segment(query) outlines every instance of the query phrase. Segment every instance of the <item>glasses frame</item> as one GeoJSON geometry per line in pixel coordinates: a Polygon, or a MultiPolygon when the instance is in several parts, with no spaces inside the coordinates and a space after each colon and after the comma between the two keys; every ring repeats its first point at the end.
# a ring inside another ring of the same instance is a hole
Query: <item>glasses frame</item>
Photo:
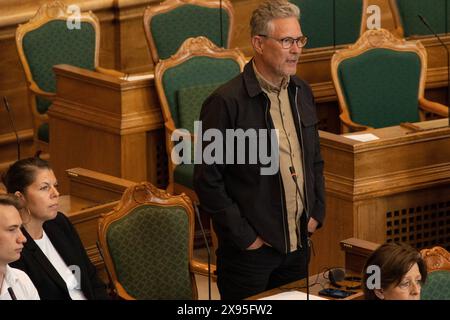
{"type": "Polygon", "coordinates": [[[259,34],[258,36],[267,38],[275,40],[280,43],[283,49],[291,49],[295,42],[298,48],[302,48],[306,46],[308,39],[308,37],[303,35],[297,38],[287,37],[282,38],[280,39],[266,35],[262,34],[259,34]],[[288,46],[285,45],[287,42],[288,46]]]}

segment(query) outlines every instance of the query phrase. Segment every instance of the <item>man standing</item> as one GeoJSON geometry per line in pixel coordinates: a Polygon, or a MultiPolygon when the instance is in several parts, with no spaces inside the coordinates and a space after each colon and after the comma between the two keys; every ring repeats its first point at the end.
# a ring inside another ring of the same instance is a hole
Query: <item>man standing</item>
{"type": "Polygon", "coordinates": [[[39,300],[39,294],[28,276],[21,270],[9,267],[8,263],[14,262],[20,258],[21,252],[26,239],[22,233],[20,228],[22,224],[22,220],[18,211],[21,207],[18,199],[13,195],[0,194],[0,300],[39,300]]]}
{"type": "MultiPolygon", "coordinates": [[[[269,0],[261,4],[252,14],[250,25],[254,57],[245,67],[243,73],[218,89],[204,102],[200,118],[204,131],[211,129],[219,130],[225,136],[229,130],[241,130],[256,129],[261,136],[261,129],[268,131],[275,129],[277,133],[278,143],[269,143],[269,149],[279,162],[279,169],[274,174],[264,175],[261,170],[264,166],[262,160],[253,165],[247,161],[256,148],[247,140],[244,149],[246,164],[227,163],[225,156],[231,152],[235,155],[242,152],[224,138],[224,159],[213,164],[199,164],[195,165],[194,180],[195,188],[203,210],[211,214],[214,228],[218,237],[217,264],[218,286],[222,299],[241,299],[305,277],[308,254],[307,236],[323,223],[325,214],[324,195],[323,162],[320,152],[315,106],[311,90],[305,82],[295,76],[298,60],[307,39],[302,33],[299,22],[299,8],[284,0],[269,0]]],[[[208,146],[208,142],[203,142],[203,150],[208,146]]]]}

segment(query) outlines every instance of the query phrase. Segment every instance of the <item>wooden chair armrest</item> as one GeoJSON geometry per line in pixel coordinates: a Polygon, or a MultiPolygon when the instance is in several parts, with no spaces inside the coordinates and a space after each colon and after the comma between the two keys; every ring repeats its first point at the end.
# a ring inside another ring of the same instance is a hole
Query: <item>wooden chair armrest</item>
{"type": "Polygon", "coordinates": [[[344,126],[345,126],[349,129],[350,133],[352,131],[362,131],[372,129],[371,127],[355,123],[346,115],[342,114],[341,113],[340,118],[344,126]]]}
{"type": "Polygon", "coordinates": [[[113,69],[109,69],[100,67],[97,67],[96,70],[97,71],[100,73],[107,75],[110,75],[119,78],[125,77],[126,74],[119,71],[113,69]]]}
{"type": "Polygon", "coordinates": [[[172,134],[172,133],[175,129],[174,125],[168,122],[165,122],[164,125],[166,129],[168,132],[168,133],[172,134]]]}
{"type": "Polygon", "coordinates": [[[38,96],[42,97],[51,101],[53,101],[57,94],[44,91],[37,86],[34,82],[30,84],[29,88],[32,92],[38,96]]]}
{"type": "MultiPolygon", "coordinates": [[[[208,277],[208,264],[195,260],[191,260],[190,265],[190,270],[194,273],[208,277]]],[[[216,280],[217,276],[216,265],[212,264],[210,264],[210,270],[212,279],[216,280]]]]}
{"type": "Polygon", "coordinates": [[[178,137],[183,137],[183,139],[191,139],[192,142],[194,142],[195,137],[194,135],[189,133],[185,133],[179,130],[175,132],[178,128],[176,128],[170,123],[166,122],[164,125],[169,134],[171,135],[175,134],[178,137]]]}
{"type": "Polygon", "coordinates": [[[428,100],[424,98],[419,98],[419,105],[422,110],[430,112],[438,115],[444,117],[448,117],[449,112],[448,107],[442,104],[428,100]]]}
{"type": "Polygon", "coordinates": [[[121,284],[119,282],[115,281],[114,284],[114,286],[116,290],[117,295],[122,299],[127,300],[136,300],[135,298],[128,294],[121,284]]]}

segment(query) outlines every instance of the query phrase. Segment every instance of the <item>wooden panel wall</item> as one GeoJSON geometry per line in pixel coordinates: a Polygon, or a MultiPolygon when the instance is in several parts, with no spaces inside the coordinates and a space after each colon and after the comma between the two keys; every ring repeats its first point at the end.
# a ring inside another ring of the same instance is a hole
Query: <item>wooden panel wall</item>
{"type": "MultiPolygon", "coordinates": [[[[149,0],[61,0],[67,4],[78,4],[82,11],[91,10],[97,15],[101,23],[101,38],[100,65],[130,73],[152,71],[153,67],[145,39],[142,23],[142,15],[145,7],[158,5],[161,1],[149,0]]],[[[23,144],[22,155],[27,156],[32,154],[32,125],[28,108],[26,82],[17,54],[14,36],[17,25],[28,21],[46,0],[24,0],[20,1],[0,0],[0,96],[7,96],[13,109],[14,117],[23,144]]],[[[339,131],[339,110],[330,74],[330,59],[336,48],[323,48],[303,52],[297,73],[311,84],[318,104],[321,129],[332,132],[339,131]]],[[[424,41],[429,53],[429,68],[426,96],[445,103],[446,70],[445,50],[433,39],[424,41]]],[[[252,53],[249,38],[249,18],[252,11],[261,0],[232,0],[236,17],[236,25],[231,46],[238,47],[249,57],[252,53]]],[[[14,138],[3,105],[0,109],[0,173],[16,156],[14,138]]],[[[370,0],[371,4],[379,5],[382,13],[381,26],[392,30],[394,26],[387,0],[370,0]]]]}

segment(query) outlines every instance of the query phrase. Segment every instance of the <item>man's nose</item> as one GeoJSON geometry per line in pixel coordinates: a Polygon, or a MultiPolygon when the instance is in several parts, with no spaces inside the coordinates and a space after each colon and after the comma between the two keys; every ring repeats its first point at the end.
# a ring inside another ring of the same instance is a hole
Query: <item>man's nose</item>
{"type": "Polygon", "coordinates": [[[301,52],[301,48],[298,47],[298,43],[296,42],[294,42],[291,47],[290,50],[291,53],[296,53],[296,54],[301,52]]]}
{"type": "Polygon", "coordinates": [[[17,241],[18,243],[22,243],[22,244],[26,242],[27,240],[25,236],[24,235],[20,229],[19,231],[19,235],[17,241]]]}

